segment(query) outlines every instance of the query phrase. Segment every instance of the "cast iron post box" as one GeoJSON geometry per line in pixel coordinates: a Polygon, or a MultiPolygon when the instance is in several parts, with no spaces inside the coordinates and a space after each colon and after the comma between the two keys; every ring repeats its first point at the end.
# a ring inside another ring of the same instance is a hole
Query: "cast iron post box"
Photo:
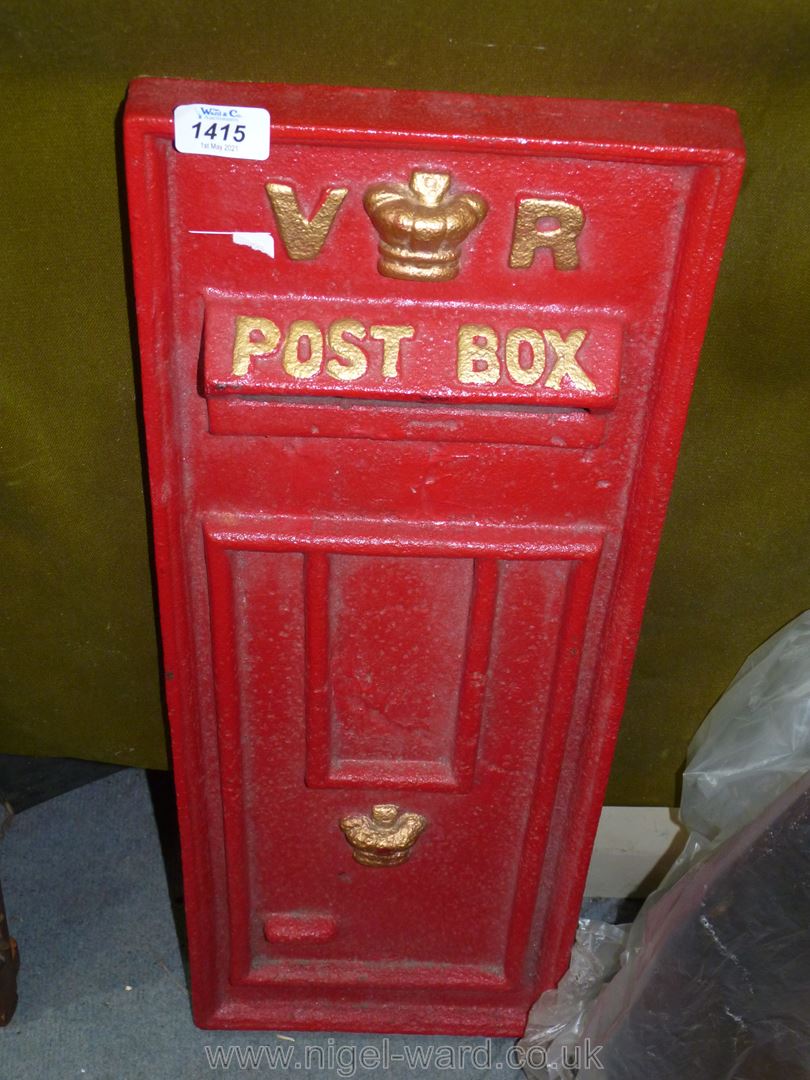
{"type": "Polygon", "coordinates": [[[734,113],[720,108],[474,97],[371,90],[139,80],[130,88],[125,124],[129,204],[166,683],[181,824],[195,1017],[201,1026],[519,1034],[531,1002],[565,970],[711,295],[742,169],[742,146],[734,113]]]}

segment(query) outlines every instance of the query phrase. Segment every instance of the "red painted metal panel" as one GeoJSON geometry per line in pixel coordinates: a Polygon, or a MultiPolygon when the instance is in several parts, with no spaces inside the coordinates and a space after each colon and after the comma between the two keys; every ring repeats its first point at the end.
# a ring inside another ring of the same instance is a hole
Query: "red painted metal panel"
{"type": "Polygon", "coordinates": [[[143,387],[166,678],[183,845],[195,1019],[201,1025],[519,1034],[529,1005],[565,968],[715,277],[742,169],[742,150],[734,114],[715,108],[463,97],[402,92],[139,80],[129,91],[125,131],[143,387]],[[172,147],[173,107],[201,101],[269,109],[272,121],[270,157],[261,161],[181,154],[172,147]],[[233,235],[254,232],[266,239],[248,247],[233,235]]]}

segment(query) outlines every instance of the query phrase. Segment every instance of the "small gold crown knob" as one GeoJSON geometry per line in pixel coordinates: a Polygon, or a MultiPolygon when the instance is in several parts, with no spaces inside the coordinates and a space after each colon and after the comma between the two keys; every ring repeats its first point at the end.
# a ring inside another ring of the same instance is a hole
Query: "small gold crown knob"
{"type": "Polygon", "coordinates": [[[427,819],[416,813],[406,812],[400,813],[398,806],[391,804],[378,804],[372,807],[371,815],[353,814],[342,818],[339,825],[352,848],[355,860],[366,866],[390,866],[400,864],[408,858],[412,847],[427,825],[427,819]]]}
{"type": "Polygon", "coordinates": [[[409,280],[451,280],[459,273],[460,246],[485,217],[488,207],[482,196],[473,192],[449,194],[451,179],[450,174],[416,170],[412,174],[409,184],[383,183],[374,185],[365,192],[364,206],[380,237],[378,270],[383,276],[409,280]]]}

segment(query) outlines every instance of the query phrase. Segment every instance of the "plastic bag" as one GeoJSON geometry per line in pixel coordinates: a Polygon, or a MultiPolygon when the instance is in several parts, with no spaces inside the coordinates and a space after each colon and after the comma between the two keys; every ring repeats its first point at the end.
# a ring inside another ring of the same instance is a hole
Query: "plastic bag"
{"type": "Polygon", "coordinates": [[[657,891],[648,898],[628,937],[619,973],[602,987],[592,985],[578,998],[567,994],[568,1016],[559,1015],[563,999],[543,995],[532,1011],[521,1047],[530,1063],[532,1047],[542,1047],[548,1063],[524,1071],[532,1078],[602,1077],[608,1080],[679,1080],[687,1074],[691,1080],[753,1080],[780,1075],[810,1077],[810,922],[806,914],[810,889],[810,612],[806,612],[770,639],[748,659],[693,739],[684,780],[681,815],[690,832],[686,847],[657,891]]]}
{"type": "Polygon", "coordinates": [[[617,973],[629,929],[628,925],[614,925],[598,920],[580,919],[569,967],[556,989],[546,991],[534,1005],[528,1019],[527,1033],[520,1045],[527,1075],[533,1077],[552,1076],[566,1078],[572,1075],[571,1068],[579,1059],[583,1020],[588,1006],[608,980],[617,973]]]}
{"type": "Polygon", "coordinates": [[[810,612],[804,613],[750,655],[721,699],[709,714],[689,746],[689,765],[684,773],[681,818],[690,831],[715,844],[747,823],[810,768],[810,612]]]}

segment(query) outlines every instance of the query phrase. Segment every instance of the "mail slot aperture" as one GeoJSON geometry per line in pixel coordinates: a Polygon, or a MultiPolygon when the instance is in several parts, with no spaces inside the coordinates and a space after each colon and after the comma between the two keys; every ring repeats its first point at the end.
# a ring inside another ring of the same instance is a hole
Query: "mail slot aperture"
{"type": "Polygon", "coordinates": [[[396,306],[369,300],[350,306],[330,299],[311,298],[305,306],[280,296],[263,300],[211,299],[206,306],[204,332],[204,384],[212,433],[271,434],[279,431],[324,437],[424,438],[426,434],[449,440],[473,438],[526,444],[595,445],[604,430],[603,411],[615,406],[620,381],[622,336],[620,323],[599,313],[456,305],[449,309],[439,301],[396,306]]]}

